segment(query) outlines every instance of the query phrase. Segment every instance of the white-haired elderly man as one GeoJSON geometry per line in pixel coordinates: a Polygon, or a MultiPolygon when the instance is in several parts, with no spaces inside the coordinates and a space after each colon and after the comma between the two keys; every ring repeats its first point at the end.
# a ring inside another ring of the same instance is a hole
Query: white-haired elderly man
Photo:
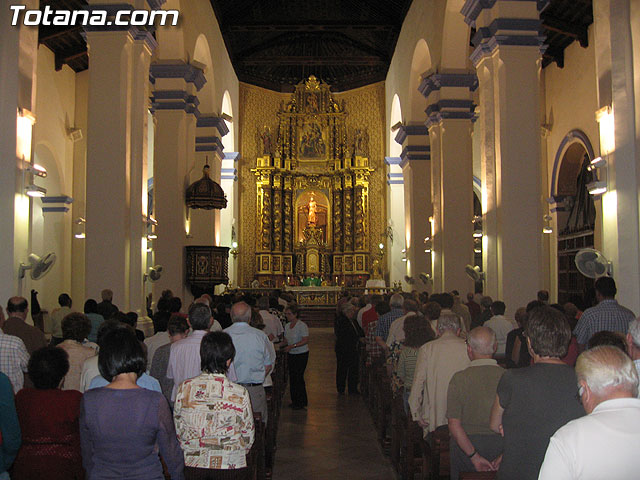
{"type": "Polygon", "coordinates": [[[638,374],[640,377],[640,317],[630,322],[628,332],[626,338],[629,356],[630,356],[634,363],[638,374]]]}
{"type": "Polygon", "coordinates": [[[539,475],[539,480],[597,479],[618,480],[638,478],[640,474],[640,399],[635,398],[638,393],[638,375],[634,364],[624,352],[614,346],[599,346],[582,353],[575,364],[580,398],[587,415],[566,424],[551,437],[539,475]]]}
{"type": "Polygon", "coordinates": [[[399,293],[395,293],[390,298],[389,303],[391,310],[379,317],[376,332],[376,341],[384,350],[386,353],[388,350],[387,339],[391,325],[398,318],[403,317],[406,313],[403,308],[404,302],[404,297],[399,293]]]}
{"type": "Polygon", "coordinates": [[[491,328],[482,326],[472,330],[467,337],[467,354],[472,363],[467,368],[454,374],[449,384],[447,399],[447,417],[451,437],[450,448],[450,480],[458,480],[460,472],[491,471],[497,469],[493,462],[502,454],[503,444],[503,437],[491,430],[489,423],[490,415],[498,384],[505,370],[492,358],[496,351],[498,345],[496,334],[491,328]]]}
{"type": "Polygon", "coordinates": [[[413,420],[418,422],[423,428],[425,434],[432,432],[440,426],[447,425],[447,394],[450,381],[454,374],[468,367],[470,363],[465,342],[460,336],[461,326],[459,317],[452,312],[441,313],[437,323],[437,333],[439,338],[425,344],[419,349],[409,403],[413,420]]]}

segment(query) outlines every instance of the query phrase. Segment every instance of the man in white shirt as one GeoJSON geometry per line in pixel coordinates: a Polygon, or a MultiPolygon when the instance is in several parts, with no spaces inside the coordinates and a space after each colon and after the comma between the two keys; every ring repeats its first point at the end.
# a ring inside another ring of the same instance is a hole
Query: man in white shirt
{"type": "Polygon", "coordinates": [[[513,323],[506,319],[504,315],[507,306],[501,301],[494,301],[490,307],[493,315],[490,320],[484,323],[484,326],[491,328],[496,334],[498,345],[496,356],[504,356],[505,354],[506,341],[508,333],[512,331],[515,327],[513,323]]]}
{"type": "Polygon", "coordinates": [[[147,348],[147,371],[151,368],[152,361],[156,350],[162,346],[170,343],[170,337],[167,331],[167,328],[169,317],[158,316],[155,327],[158,331],[152,336],[145,338],[144,343],[147,348]]]}
{"type": "Polygon", "coordinates": [[[264,332],[269,338],[269,340],[276,343],[282,339],[284,333],[284,329],[280,320],[274,315],[268,311],[269,307],[269,297],[265,296],[261,296],[257,301],[256,305],[259,309],[259,313],[265,325],[264,332]]]}
{"type": "Polygon", "coordinates": [[[175,401],[176,394],[180,383],[187,379],[197,376],[201,373],[200,344],[203,338],[208,332],[213,320],[210,309],[207,305],[199,303],[194,303],[189,310],[189,320],[192,330],[188,337],[178,341],[172,344],[169,359],[166,376],[174,382],[171,401],[175,401]]]}
{"type": "Polygon", "coordinates": [[[576,372],[581,400],[587,415],[566,424],[551,437],[539,475],[539,480],[566,480],[570,479],[593,480],[599,479],[618,480],[638,478],[640,470],[640,456],[637,449],[640,444],[640,399],[635,398],[638,393],[638,375],[632,361],[616,346],[600,346],[582,353],[576,363],[576,372]]]}

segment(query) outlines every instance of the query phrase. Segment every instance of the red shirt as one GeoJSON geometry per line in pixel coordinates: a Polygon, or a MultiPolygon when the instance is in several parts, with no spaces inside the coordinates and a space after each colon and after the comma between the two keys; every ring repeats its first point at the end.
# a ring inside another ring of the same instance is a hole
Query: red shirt
{"type": "Polygon", "coordinates": [[[372,307],[364,312],[362,315],[362,327],[363,331],[367,332],[367,327],[370,322],[378,320],[378,315],[376,311],[375,312],[375,307],[372,307]]]}
{"type": "Polygon", "coordinates": [[[22,445],[15,460],[11,474],[13,478],[29,480],[33,479],[66,480],[84,479],[80,449],[79,422],[79,413],[82,394],[75,390],[66,390],[54,389],[42,390],[27,388],[19,391],[16,396],[16,408],[22,433],[22,445]]]}

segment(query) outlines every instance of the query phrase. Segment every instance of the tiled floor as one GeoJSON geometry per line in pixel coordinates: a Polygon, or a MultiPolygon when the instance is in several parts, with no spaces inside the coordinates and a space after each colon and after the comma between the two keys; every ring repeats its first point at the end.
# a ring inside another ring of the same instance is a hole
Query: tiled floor
{"type": "Polygon", "coordinates": [[[309,401],[308,410],[293,411],[286,406],[291,402],[288,393],[284,397],[277,442],[278,446],[276,454],[273,476],[274,480],[312,479],[325,480],[391,480],[396,478],[388,458],[382,454],[367,407],[360,396],[338,395],[335,386],[335,356],[333,348],[333,330],[326,328],[310,328],[310,357],[305,376],[309,401]]]}

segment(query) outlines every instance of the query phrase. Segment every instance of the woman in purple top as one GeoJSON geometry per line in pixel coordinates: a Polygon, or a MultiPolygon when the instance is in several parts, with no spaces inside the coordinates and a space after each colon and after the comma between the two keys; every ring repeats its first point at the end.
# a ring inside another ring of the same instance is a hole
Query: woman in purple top
{"type": "Polygon", "coordinates": [[[101,375],[111,383],[104,387],[87,391],[82,399],[80,415],[80,429],[83,464],[89,480],[120,478],[142,480],[164,480],[163,471],[158,455],[158,450],[166,464],[172,480],[183,480],[183,455],[177,439],[171,412],[165,399],[160,393],[140,388],[136,384],[137,378],[145,371],[146,361],[144,350],[130,327],[123,325],[106,334],[100,350],[98,364],[101,375]]]}

